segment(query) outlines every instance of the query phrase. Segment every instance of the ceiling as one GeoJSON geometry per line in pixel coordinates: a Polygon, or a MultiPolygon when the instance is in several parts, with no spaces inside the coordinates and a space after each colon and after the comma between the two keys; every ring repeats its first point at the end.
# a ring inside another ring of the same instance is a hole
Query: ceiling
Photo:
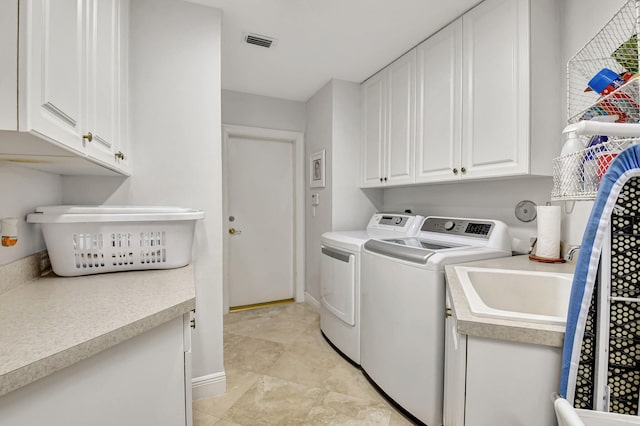
{"type": "Polygon", "coordinates": [[[195,0],[222,9],[222,89],[305,102],[331,78],[361,82],[479,2],[478,0],[222,0],[195,0]],[[254,33],[277,38],[277,45],[269,49],[242,43],[243,33],[254,33]]]}

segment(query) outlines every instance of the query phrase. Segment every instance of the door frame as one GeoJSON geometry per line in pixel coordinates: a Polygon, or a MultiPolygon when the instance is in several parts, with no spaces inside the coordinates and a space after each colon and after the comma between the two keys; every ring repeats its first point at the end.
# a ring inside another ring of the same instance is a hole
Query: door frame
{"type": "Polygon", "coordinates": [[[229,216],[228,207],[228,172],[227,149],[230,137],[242,137],[277,140],[292,143],[293,151],[293,201],[294,237],[293,245],[294,267],[293,275],[294,279],[294,297],[296,302],[304,302],[305,252],[305,219],[304,204],[305,190],[304,163],[304,133],[300,132],[227,124],[222,124],[222,175],[223,209],[223,303],[224,314],[229,312],[229,270],[228,266],[229,254],[229,235],[226,231],[226,224],[229,216]]]}

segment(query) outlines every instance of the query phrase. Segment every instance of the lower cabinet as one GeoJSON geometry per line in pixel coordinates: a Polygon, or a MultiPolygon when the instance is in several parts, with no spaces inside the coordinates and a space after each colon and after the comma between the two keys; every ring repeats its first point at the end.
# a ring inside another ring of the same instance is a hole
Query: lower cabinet
{"type": "Polygon", "coordinates": [[[504,341],[470,336],[466,336],[467,341],[466,372],[465,426],[484,426],[506,424],[525,426],[556,426],[556,420],[551,399],[551,393],[559,391],[560,381],[562,348],[504,341]]]}
{"type": "Polygon", "coordinates": [[[105,426],[149,425],[160,426],[192,425],[191,406],[190,336],[189,319],[186,315],[166,323],[42,379],[8,394],[0,398],[0,423],[8,425],[35,426],[40,425],[57,426],[80,425],[105,426]]]}
{"type": "Polygon", "coordinates": [[[553,426],[557,425],[550,394],[559,390],[562,348],[522,343],[457,334],[455,314],[447,317],[446,333],[444,420],[444,426],[486,426],[507,425],[530,426],[553,426]]]}

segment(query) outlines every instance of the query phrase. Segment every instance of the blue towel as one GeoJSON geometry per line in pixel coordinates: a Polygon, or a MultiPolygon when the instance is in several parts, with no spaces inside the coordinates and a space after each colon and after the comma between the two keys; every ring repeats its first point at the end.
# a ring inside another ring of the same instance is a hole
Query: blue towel
{"type": "Polygon", "coordinates": [[[573,406],[580,354],[587,316],[597,275],[599,260],[607,229],[610,225],[612,212],[621,190],[631,177],[640,176],[640,145],[633,145],[625,150],[616,157],[603,177],[584,234],[573,280],[568,311],[563,353],[560,389],[560,395],[564,396],[573,406]]]}

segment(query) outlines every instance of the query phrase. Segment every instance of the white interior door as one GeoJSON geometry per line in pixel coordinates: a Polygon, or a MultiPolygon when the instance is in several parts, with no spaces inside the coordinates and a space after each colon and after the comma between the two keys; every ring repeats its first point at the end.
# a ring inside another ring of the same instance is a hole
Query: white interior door
{"type": "Polygon", "coordinates": [[[293,298],[294,280],[294,147],[292,142],[265,138],[228,136],[227,145],[227,206],[228,276],[229,306],[233,307],[293,298]]]}

